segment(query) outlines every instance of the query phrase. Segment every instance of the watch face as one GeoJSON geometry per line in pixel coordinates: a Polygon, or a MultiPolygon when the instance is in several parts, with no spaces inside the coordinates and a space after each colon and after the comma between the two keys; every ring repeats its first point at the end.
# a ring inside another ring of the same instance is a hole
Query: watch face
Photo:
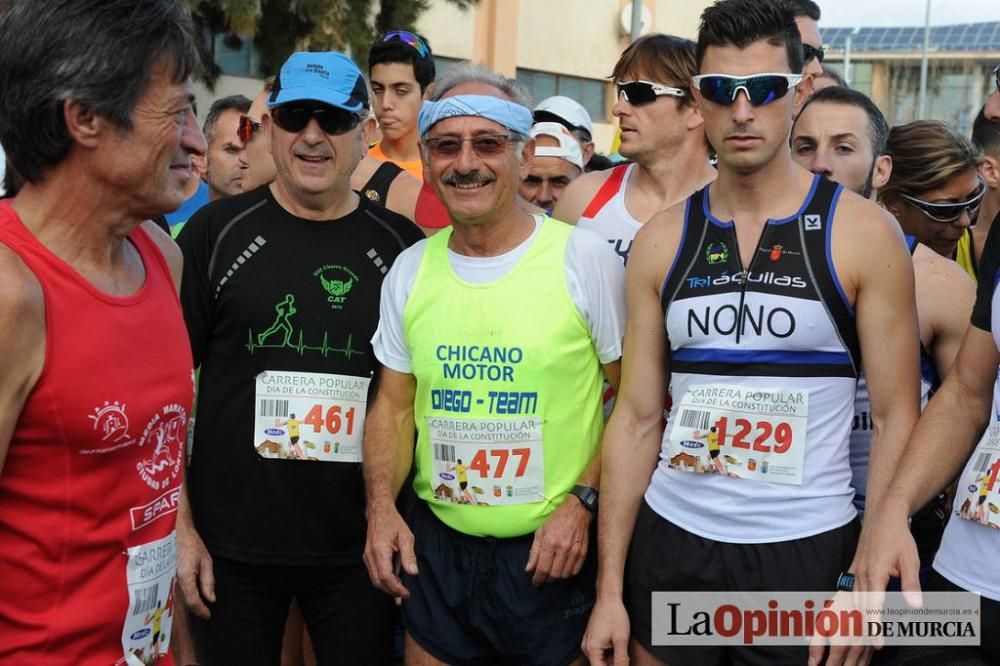
{"type": "Polygon", "coordinates": [[[573,488],[572,493],[578,497],[583,505],[590,511],[595,511],[596,509],[598,494],[594,489],[586,487],[578,486],[573,488]]]}

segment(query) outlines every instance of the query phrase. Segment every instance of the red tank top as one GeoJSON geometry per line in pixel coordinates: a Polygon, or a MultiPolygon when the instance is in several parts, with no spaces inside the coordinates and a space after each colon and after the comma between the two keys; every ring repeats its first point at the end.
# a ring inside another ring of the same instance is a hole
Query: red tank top
{"type": "Polygon", "coordinates": [[[164,257],[142,228],[128,237],[140,253],[145,270],[145,284],[131,297],[112,297],[98,290],[35,239],[6,202],[0,203],[0,241],[17,253],[41,284],[45,301],[45,360],[43,370],[19,417],[0,476],[0,664],[170,664],[166,655],[174,607],[175,521],[184,466],[184,441],[193,394],[192,356],[179,302],[164,257]]]}
{"type": "Polygon", "coordinates": [[[423,228],[438,229],[444,228],[450,225],[451,221],[448,211],[429,184],[424,183],[419,192],[415,208],[415,223],[423,228]]]}

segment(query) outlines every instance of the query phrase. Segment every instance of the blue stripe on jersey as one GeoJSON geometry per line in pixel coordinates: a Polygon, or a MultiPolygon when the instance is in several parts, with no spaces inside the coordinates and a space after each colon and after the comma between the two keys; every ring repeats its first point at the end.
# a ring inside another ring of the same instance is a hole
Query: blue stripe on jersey
{"type": "Polygon", "coordinates": [[[832,200],[826,222],[826,227],[825,231],[826,237],[826,258],[830,274],[838,292],[847,310],[852,317],[855,315],[855,310],[848,300],[844,292],[832,260],[832,244],[831,240],[832,230],[832,224],[840,196],[843,190],[842,186],[838,185],[836,190],[832,196],[832,200]]]}
{"type": "Polygon", "coordinates": [[[747,350],[692,348],[688,347],[679,349],[673,352],[671,358],[678,361],[691,362],[707,362],[745,364],[751,363],[768,364],[852,365],[849,354],[844,352],[762,350],[747,350]]]}
{"type": "Polygon", "coordinates": [[[686,200],[683,222],[682,234],[680,238],[674,258],[660,288],[660,298],[662,304],[664,295],[664,290],[680,259],[682,254],[681,250],[684,246],[689,226],[689,215],[692,197],[688,197],[686,200]]]}

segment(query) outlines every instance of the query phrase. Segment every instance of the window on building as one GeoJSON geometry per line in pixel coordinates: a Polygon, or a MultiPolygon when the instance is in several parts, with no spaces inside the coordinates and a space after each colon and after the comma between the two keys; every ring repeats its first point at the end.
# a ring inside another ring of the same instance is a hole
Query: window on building
{"type": "Polygon", "coordinates": [[[533,98],[537,102],[554,95],[563,95],[578,101],[589,113],[593,121],[600,122],[606,121],[606,103],[607,85],[605,81],[549,73],[532,70],[518,69],[516,76],[518,80],[527,87],[533,98]]]}
{"type": "Polygon", "coordinates": [[[260,76],[260,56],[251,39],[247,38],[239,38],[226,34],[215,34],[213,42],[213,53],[216,64],[220,67],[223,74],[235,76],[256,77],[260,76]]]}
{"type": "Polygon", "coordinates": [[[872,77],[873,67],[871,62],[855,62],[851,64],[851,77],[850,84],[852,88],[861,92],[869,96],[872,94],[872,77]]]}
{"type": "Polygon", "coordinates": [[[436,74],[440,74],[456,64],[464,61],[458,58],[447,57],[434,55],[433,58],[435,65],[436,74]]]}

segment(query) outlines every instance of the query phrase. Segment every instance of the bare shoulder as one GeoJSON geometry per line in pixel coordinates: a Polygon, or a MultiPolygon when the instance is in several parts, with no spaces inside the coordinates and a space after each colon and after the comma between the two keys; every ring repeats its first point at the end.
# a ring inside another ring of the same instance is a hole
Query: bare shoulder
{"type": "Polygon", "coordinates": [[[146,220],[141,226],[162,254],[169,268],[176,285],[179,286],[183,268],[183,256],[180,249],[168,233],[152,221],[146,220]]]}
{"type": "Polygon", "coordinates": [[[353,172],[351,178],[351,189],[358,191],[368,182],[380,165],[380,161],[369,155],[365,155],[361,160],[353,172]]]}
{"type": "Polygon", "coordinates": [[[0,354],[0,367],[3,371],[5,384],[12,376],[33,376],[36,380],[41,368],[41,361],[44,354],[45,334],[45,302],[43,290],[36,276],[13,250],[0,243],[0,272],[4,277],[5,288],[0,290],[0,339],[4,340],[0,354]]]}
{"type": "Polygon", "coordinates": [[[860,247],[870,246],[871,242],[879,239],[890,242],[903,240],[903,233],[898,223],[890,213],[874,202],[845,189],[841,192],[835,215],[834,236],[842,236],[853,245],[860,247]]]}
{"type": "Polygon", "coordinates": [[[974,283],[963,268],[955,261],[942,256],[925,245],[918,243],[913,253],[913,261],[915,273],[919,279],[925,278],[954,285],[962,285],[974,288],[974,283]]]}
{"type": "Polygon", "coordinates": [[[645,270],[652,270],[658,282],[662,282],[678,251],[683,233],[686,201],[682,201],[657,213],[639,229],[633,242],[629,257],[629,267],[635,264],[645,270]]]}
{"type": "Polygon", "coordinates": [[[388,190],[387,199],[385,207],[415,222],[417,201],[422,187],[422,182],[406,171],[401,171],[392,181],[388,190]]]}
{"type": "Polygon", "coordinates": [[[565,190],[560,197],[553,212],[555,218],[575,225],[591,201],[600,189],[613,173],[614,169],[601,170],[583,174],[574,180],[565,190]]]}
{"type": "Polygon", "coordinates": [[[950,311],[954,309],[969,315],[975,298],[975,284],[962,267],[954,261],[942,256],[923,244],[918,244],[913,253],[913,262],[918,304],[937,305],[950,311]]]}
{"type": "Polygon", "coordinates": [[[902,229],[891,214],[873,202],[844,189],[837,206],[831,237],[831,252],[837,275],[849,302],[853,303],[862,286],[888,280],[894,284],[899,281],[912,282],[912,264],[902,229]]]}

